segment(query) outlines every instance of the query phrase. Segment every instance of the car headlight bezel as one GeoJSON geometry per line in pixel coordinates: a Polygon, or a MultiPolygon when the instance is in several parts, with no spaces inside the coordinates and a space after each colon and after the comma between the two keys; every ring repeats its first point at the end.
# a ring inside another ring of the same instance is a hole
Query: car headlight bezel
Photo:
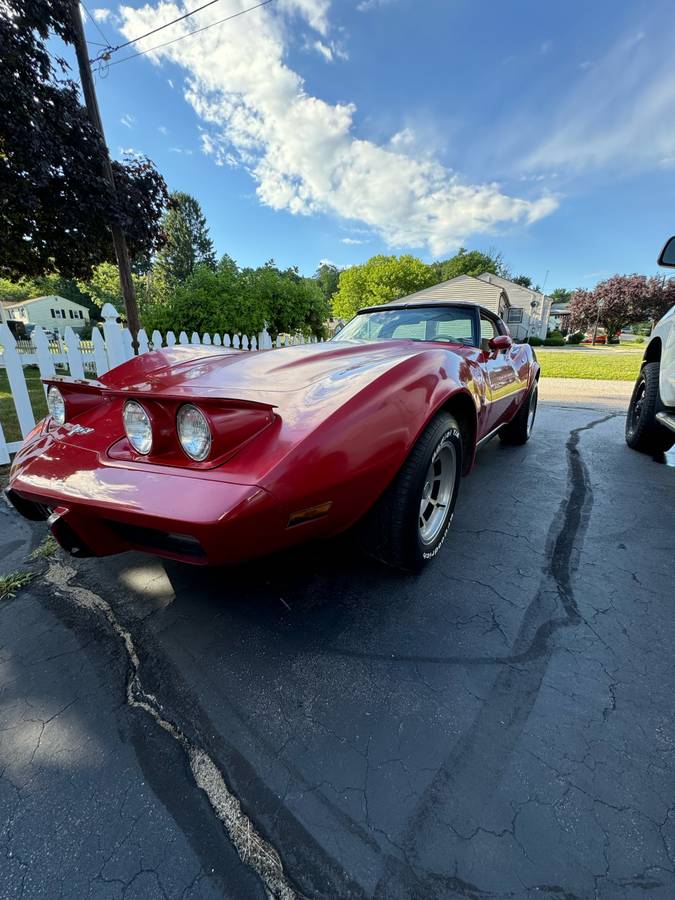
{"type": "Polygon", "coordinates": [[[126,436],[134,450],[140,455],[147,456],[151,453],[153,444],[153,435],[152,420],[147,411],[142,404],[135,400],[127,400],[124,405],[122,417],[126,436]]]}
{"type": "Polygon", "coordinates": [[[184,453],[192,460],[196,462],[204,462],[210,455],[213,442],[213,436],[209,420],[205,413],[197,406],[190,403],[185,403],[179,409],[176,416],[176,427],[179,443],[184,453]],[[193,431],[192,440],[185,438],[185,432],[190,427],[201,430],[201,434],[195,435],[193,431]]]}
{"type": "Polygon", "coordinates": [[[48,388],[47,395],[47,404],[49,413],[53,422],[58,426],[64,425],[66,418],[66,405],[62,392],[56,387],[52,385],[48,388]]]}

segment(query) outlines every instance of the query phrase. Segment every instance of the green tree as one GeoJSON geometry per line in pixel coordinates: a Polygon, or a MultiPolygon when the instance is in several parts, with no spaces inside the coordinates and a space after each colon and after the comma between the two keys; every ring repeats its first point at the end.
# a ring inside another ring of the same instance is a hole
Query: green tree
{"type": "Polygon", "coordinates": [[[386,303],[434,284],[437,280],[431,267],[411,255],[393,256],[378,255],[361,264],[342,271],[339,278],[339,288],[333,299],[333,310],[335,315],[347,319],[352,317],[361,308],[386,303]]]}
{"type": "Polygon", "coordinates": [[[571,299],[573,295],[573,292],[563,288],[557,288],[550,292],[549,296],[555,304],[567,304],[571,299]]]}
{"type": "Polygon", "coordinates": [[[469,251],[462,247],[454,256],[448,259],[435,262],[431,264],[436,283],[452,279],[461,275],[466,275],[477,277],[486,272],[504,277],[509,277],[508,269],[503,260],[502,254],[494,250],[485,252],[474,250],[469,251]]]}
{"type": "Polygon", "coordinates": [[[314,277],[321,291],[324,298],[329,302],[338,289],[340,271],[337,266],[330,263],[322,262],[315,272],[314,277]]]}
{"type": "Polygon", "coordinates": [[[169,206],[163,219],[163,227],[165,242],[157,256],[156,267],[170,282],[181,283],[192,275],[197,266],[204,265],[215,269],[215,254],[207,223],[199,202],[192,196],[183,192],[174,192],[170,195],[169,206]]]}
{"type": "Polygon", "coordinates": [[[148,256],[156,250],[162,237],[159,223],[167,197],[165,181],[148,159],[138,159],[112,163],[118,191],[115,198],[102,176],[103,143],[80,102],[78,86],[67,77],[67,66],[62,60],[54,59],[47,47],[54,34],[67,43],[73,42],[69,0],[6,0],[0,15],[0,275],[7,278],[34,277],[58,270],[66,278],[87,278],[96,263],[115,259],[108,225],[114,221],[124,229],[132,258],[148,256]]]}

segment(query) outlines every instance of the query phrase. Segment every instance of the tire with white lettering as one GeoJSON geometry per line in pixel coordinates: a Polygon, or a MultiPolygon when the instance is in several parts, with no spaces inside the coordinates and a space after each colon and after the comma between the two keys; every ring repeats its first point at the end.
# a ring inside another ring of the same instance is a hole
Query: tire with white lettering
{"type": "Polygon", "coordinates": [[[453,516],[462,470],[462,440],[457,420],[449,413],[440,413],[425,428],[393,482],[363,521],[361,530],[364,547],[372,555],[391,566],[414,571],[418,570],[438,553],[445,539],[453,516]]]}

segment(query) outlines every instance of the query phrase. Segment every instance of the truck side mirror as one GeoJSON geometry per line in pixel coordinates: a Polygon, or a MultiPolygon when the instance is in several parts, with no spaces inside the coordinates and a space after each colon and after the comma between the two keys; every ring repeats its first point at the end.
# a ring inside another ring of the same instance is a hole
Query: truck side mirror
{"type": "Polygon", "coordinates": [[[667,240],[658,258],[658,265],[666,267],[675,267],[675,235],[667,240]]]}

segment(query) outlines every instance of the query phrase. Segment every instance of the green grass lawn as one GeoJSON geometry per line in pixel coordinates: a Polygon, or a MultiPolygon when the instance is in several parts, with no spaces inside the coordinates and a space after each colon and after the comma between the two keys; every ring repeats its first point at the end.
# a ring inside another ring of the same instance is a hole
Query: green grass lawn
{"type": "MultiPolygon", "coordinates": [[[[0,419],[5,437],[8,442],[16,441],[22,438],[6,372],[4,369],[0,369],[0,419]]],[[[36,421],[43,417],[47,411],[46,399],[38,368],[33,365],[24,369],[29,393],[36,421]]]]}
{"type": "Polygon", "coordinates": [[[590,353],[584,351],[566,350],[562,352],[536,348],[536,355],[541,367],[543,377],[547,377],[635,381],[640,368],[643,353],[614,354],[610,352],[606,354],[590,353]]]}

